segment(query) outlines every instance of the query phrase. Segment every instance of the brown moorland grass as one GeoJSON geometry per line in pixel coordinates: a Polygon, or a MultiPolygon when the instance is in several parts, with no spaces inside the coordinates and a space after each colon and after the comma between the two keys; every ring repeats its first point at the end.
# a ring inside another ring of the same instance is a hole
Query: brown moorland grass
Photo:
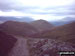
{"type": "Polygon", "coordinates": [[[54,39],[67,42],[72,43],[74,44],[75,42],[75,22],[73,22],[69,24],[66,24],[62,26],[55,27],[48,31],[42,32],[44,33],[39,33],[35,35],[34,35],[31,37],[38,38],[45,38],[54,39]]]}
{"type": "Polygon", "coordinates": [[[28,23],[24,22],[11,21],[6,21],[6,22],[0,25],[0,29],[5,32],[9,34],[15,35],[19,35],[24,36],[31,35],[38,32],[36,28],[32,26],[28,23]]]}

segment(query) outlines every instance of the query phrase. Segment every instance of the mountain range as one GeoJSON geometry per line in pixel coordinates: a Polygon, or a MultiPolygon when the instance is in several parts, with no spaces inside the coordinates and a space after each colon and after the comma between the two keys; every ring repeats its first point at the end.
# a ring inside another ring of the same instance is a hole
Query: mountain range
{"type": "Polygon", "coordinates": [[[56,26],[59,26],[70,23],[74,21],[75,21],[75,18],[70,17],[66,17],[62,19],[57,21],[51,21],[49,22],[56,26]]]}
{"type": "Polygon", "coordinates": [[[34,19],[29,17],[24,17],[20,18],[16,17],[8,17],[0,16],[0,20],[1,22],[10,21],[14,21],[25,22],[29,22],[34,21],[34,19]]]}
{"type": "Polygon", "coordinates": [[[42,20],[31,21],[29,22],[18,21],[14,19],[14,20],[9,21],[9,20],[3,22],[5,23],[1,23],[0,26],[0,56],[60,56],[59,51],[75,51],[75,23],[74,18],[71,22],[71,19],[67,21],[66,20],[66,19],[62,21],[67,22],[64,24],[59,25],[61,26],[56,26],[53,24],[51,23],[53,22],[49,23],[48,21],[42,20]]]}
{"type": "MultiPolygon", "coordinates": [[[[12,16],[8,17],[4,16],[0,16],[0,23],[2,23],[6,21],[13,21],[26,22],[34,22],[32,21],[36,22],[35,21],[33,18],[27,17],[10,17],[12,16]]],[[[49,20],[50,24],[56,25],[54,26],[58,26],[70,23],[70,22],[75,21],[75,18],[71,17],[66,17],[60,20],[50,21],[49,20]]]]}

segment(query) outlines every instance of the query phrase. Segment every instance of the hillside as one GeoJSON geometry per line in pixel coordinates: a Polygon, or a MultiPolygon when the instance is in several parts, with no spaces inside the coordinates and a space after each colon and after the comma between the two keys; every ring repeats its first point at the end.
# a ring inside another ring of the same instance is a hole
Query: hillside
{"type": "Polygon", "coordinates": [[[33,27],[29,24],[25,22],[21,22],[13,21],[8,21],[0,25],[0,29],[5,32],[9,34],[16,35],[26,36],[34,34],[38,32],[36,28],[33,27]]]}
{"type": "Polygon", "coordinates": [[[49,29],[54,27],[54,26],[48,22],[44,20],[37,20],[30,23],[30,24],[36,28],[40,31],[42,31],[51,30],[49,29]]]}
{"type": "MultiPolygon", "coordinates": [[[[30,56],[36,56],[34,55],[39,56],[63,56],[58,52],[63,51],[68,51],[66,52],[71,51],[75,51],[75,47],[71,47],[73,46],[68,43],[55,40],[51,39],[49,39],[45,38],[47,39],[40,38],[42,39],[38,38],[36,39],[28,39],[27,44],[28,42],[30,56]]],[[[65,54],[64,56],[66,56],[65,54]]],[[[70,54],[70,56],[71,56],[71,55],[70,54]]],[[[74,56],[74,55],[73,54],[73,56],[74,56]]]]}
{"type": "Polygon", "coordinates": [[[36,36],[39,37],[47,38],[56,39],[61,41],[70,42],[68,43],[73,43],[74,45],[75,41],[75,22],[72,22],[72,23],[61,26],[57,27],[54,28],[49,31],[44,32],[41,34],[36,36]]]}
{"type": "Polygon", "coordinates": [[[9,51],[10,52],[17,40],[17,39],[12,36],[5,33],[1,31],[0,32],[0,56],[8,56],[9,51]]]}

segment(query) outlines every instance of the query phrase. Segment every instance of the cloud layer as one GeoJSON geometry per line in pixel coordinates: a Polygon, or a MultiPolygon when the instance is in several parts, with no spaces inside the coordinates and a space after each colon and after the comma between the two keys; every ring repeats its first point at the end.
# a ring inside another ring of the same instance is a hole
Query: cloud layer
{"type": "Polygon", "coordinates": [[[0,16],[18,16],[22,17],[27,16],[31,17],[35,19],[40,19],[51,20],[55,20],[60,19],[66,17],[71,17],[69,16],[74,17],[75,15],[75,6],[74,8],[75,4],[75,1],[73,0],[0,0],[0,16]]]}

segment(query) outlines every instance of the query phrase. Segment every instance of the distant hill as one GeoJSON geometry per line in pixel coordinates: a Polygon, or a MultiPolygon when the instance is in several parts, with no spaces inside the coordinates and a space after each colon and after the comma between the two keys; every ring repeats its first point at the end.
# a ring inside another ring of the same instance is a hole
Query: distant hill
{"type": "Polygon", "coordinates": [[[36,28],[40,31],[44,31],[49,30],[54,27],[52,24],[44,20],[37,20],[30,23],[30,24],[36,28]]]}
{"type": "Polygon", "coordinates": [[[2,21],[0,21],[0,24],[5,23],[2,21]]]}
{"type": "Polygon", "coordinates": [[[8,56],[9,51],[10,52],[17,40],[17,39],[12,36],[5,33],[1,31],[0,32],[0,56],[8,56]]]}
{"type": "Polygon", "coordinates": [[[74,45],[75,41],[75,22],[72,22],[72,23],[61,26],[56,27],[52,29],[49,31],[43,32],[43,33],[39,35],[35,35],[38,37],[46,38],[55,39],[62,41],[69,42],[69,43],[73,43],[74,45]]]}
{"type": "Polygon", "coordinates": [[[56,26],[59,26],[70,23],[71,22],[59,21],[51,21],[53,22],[49,22],[56,26]]]}
{"type": "Polygon", "coordinates": [[[67,21],[70,22],[71,21],[75,21],[75,18],[69,17],[67,17],[63,19],[63,21],[67,21]]]}
{"type": "Polygon", "coordinates": [[[63,20],[55,21],[53,21],[49,22],[56,26],[60,26],[66,24],[68,24],[74,21],[75,21],[75,18],[70,17],[66,17],[66,18],[61,19],[63,20]]]}
{"type": "Polygon", "coordinates": [[[22,22],[12,21],[8,21],[0,25],[0,29],[5,32],[9,34],[20,35],[24,36],[31,35],[37,33],[37,29],[29,24],[30,23],[22,22]]]}
{"type": "Polygon", "coordinates": [[[34,19],[29,17],[24,17],[20,18],[12,17],[8,17],[0,16],[0,20],[1,22],[10,21],[14,21],[25,22],[29,22],[34,21],[34,19]]]}

